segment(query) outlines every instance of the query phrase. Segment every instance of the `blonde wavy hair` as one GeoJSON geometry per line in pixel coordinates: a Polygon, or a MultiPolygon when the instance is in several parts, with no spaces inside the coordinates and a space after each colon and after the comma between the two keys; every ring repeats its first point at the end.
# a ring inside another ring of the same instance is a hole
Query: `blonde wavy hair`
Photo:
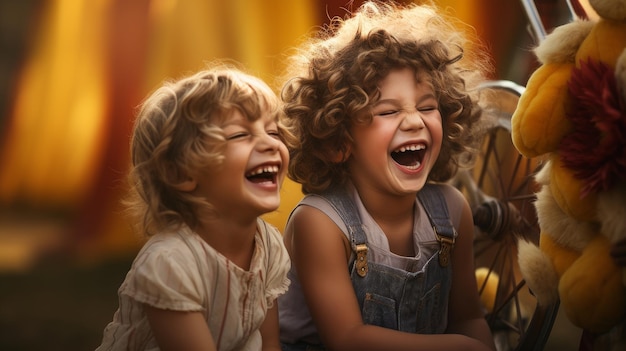
{"type": "MultiPolygon", "coordinates": [[[[252,121],[269,112],[278,119],[281,112],[280,101],[275,93],[261,80],[245,73],[236,66],[225,64],[217,64],[182,79],[165,81],[163,85],[146,98],[140,106],[135,122],[131,143],[131,168],[129,173],[130,191],[124,202],[140,231],[149,236],[165,228],[185,224],[193,228],[197,224],[200,216],[211,215],[214,206],[204,199],[187,192],[178,190],[179,185],[190,177],[196,176],[201,169],[216,169],[223,163],[226,143],[225,135],[219,125],[236,109],[252,121]]],[[[286,131],[279,122],[279,132],[284,135],[286,131]]]]}
{"type": "Polygon", "coordinates": [[[289,177],[300,184],[304,193],[320,193],[332,186],[344,185],[349,176],[345,162],[334,162],[333,153],[346,151],[348,143],[352,142],[349,128],[356,123],[370,123],[372,115],[357,120],[357,113],[368,107],[379,98],[378,83],[393,69],[409,67],[427,77],[437,96],[443,123],[444,139],[440,155],[428,179],[434,181],[447,181],[454,175],[460,166],[471,164],[478,141],[472,131],[482,112],[477,104],[478,94],[477,86],[492,68],[490,59],[479,40],[471,34],[471,29],[457,20],[441,12],[431,3],[420,5],[400,5],[395,3],[370,1],[365,3],[346,19],[335,18],[315,36],[305,42],[289,57],[281,97],[284,101],[285,123],[297,142],[287,142],[290,152],[289,177]]]}

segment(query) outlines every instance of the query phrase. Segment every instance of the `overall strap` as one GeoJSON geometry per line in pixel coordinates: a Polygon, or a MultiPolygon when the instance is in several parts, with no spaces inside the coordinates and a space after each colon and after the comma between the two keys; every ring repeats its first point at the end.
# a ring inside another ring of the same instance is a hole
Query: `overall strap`
{"type": "Polygon", "coordinates": [[[344,188],[340,190],[335,188],[331,191],[321,194],[331,205],[338,214],[344,223],[348,231],[352,251],[355,252],[355,267],[359,276],[363,277],[368,274],[367,253],[367,239],[359,213],[358,209],[351,197],[348,191],[344,188]]]}
{"type": "Polygon", "coordinates": [[[439,188],[431,184],[426,184],[418,193],[418,197],[424,208],[429,218],[431,224],[439,242],[440,241],[439,262],[442,267],[448,266],[451,252],[455,242],[456,233],[455,229],[450,220],[445,199],[439,188]]]}
{"type": "MultiPolygon", "coordinates": [[[[335,189],[320,195],[327,200],[340,217],[346,226],[350,239],[352,249],[355,253],[356,267],[358,275],[363,277],[368,273],[367,254],[367,239],[357,207],[350,195],[345,189],[335,189]]],[[[442,267],[448,267],[451,251],[455,243],[456,233],[455,229],[450,220],[446,202],[444,197],[439,188],[431,184],[427,184],[418,193],[418,198],[423,206],[439,242],[440,241],[439,262],[442,267]]]]}

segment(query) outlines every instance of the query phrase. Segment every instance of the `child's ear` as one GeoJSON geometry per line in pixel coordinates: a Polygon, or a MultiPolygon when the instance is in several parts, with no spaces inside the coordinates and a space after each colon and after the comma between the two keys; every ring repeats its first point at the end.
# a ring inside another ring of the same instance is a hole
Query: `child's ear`
{"type": "Polygon", "coordinates": [[[332,150],[328,149],[327,152],[330,161],[334,163],[339,164],[344,162],[348,159],[351,154],[351,148],[349,144],[345,146],[345,150],[332,150]]]}

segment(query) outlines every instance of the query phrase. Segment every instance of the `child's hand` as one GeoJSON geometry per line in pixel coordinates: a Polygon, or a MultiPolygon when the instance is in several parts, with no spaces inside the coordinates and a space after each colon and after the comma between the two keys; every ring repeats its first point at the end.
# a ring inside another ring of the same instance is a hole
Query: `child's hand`
{"type": "Polygon", "coordinates": [[[612,245],[611,249],[610,254],[618,265],[622,267],[626,267],[626,239],[617,242],[612,245]]]}

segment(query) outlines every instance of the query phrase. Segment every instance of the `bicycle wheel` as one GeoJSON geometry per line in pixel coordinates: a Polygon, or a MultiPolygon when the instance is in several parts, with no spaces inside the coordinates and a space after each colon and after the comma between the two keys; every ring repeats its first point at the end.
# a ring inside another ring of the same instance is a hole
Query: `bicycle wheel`
{"type": "Polygon", "coordinates": [[[476,267],[485,273],[479,285],[481,296],[486,306],[486,318],[494,336],[498,351],[521,350],[542,350],[548,337],[558,310],[558,304],[550,306],[539,306],[521,276],[517,258],[517,242],[520,237],[538,244],[540,232],[533,203],[538,187],[532,178],[541,165],[540,160],[524,158],[515,148],[511,139],[511,117],[524,88],[510,81],[493,81],[485,84],[481,90],[481,100],[485,109],[484,117],[490,122],[486,130],[481,150],[472,169],[460,171],[453,181],[454,185],[464,193],[473,211],[475,226],[474,254],[476,267]],[[486,288],[493,282],[495,291],[486,288]]]}

